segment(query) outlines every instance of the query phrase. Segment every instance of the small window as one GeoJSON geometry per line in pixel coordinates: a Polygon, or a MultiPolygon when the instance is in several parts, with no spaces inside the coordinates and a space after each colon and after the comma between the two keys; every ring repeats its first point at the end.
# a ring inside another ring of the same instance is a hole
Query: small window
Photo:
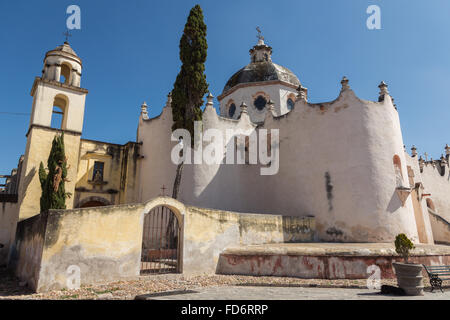
{"type": "Polygon", "coordinates": [[[229,109],[228,113],[230,118],[234,118],[233,117],[236,111],[236,106],[233,102],[229,108],[229,109]]]}
{"type": "Polygon", "coordinates": [[[263,96],[259,96],[255,99],[254,103],[254,107],[255,105],[256,109],[260,110],[260,111],[264,109],[267,103],[267,101],[263,96]]]}
{"type": "Polygon", "coordinates": [[[295,104],[293,100],[290,98],[288,98],[287,103],[287,108],[288,110],[292,110],[293,109],[295,104]]]}
{"type": "Polygon", "coordinates": [[[93,178],[92,180],[95,182],[103,182],[104,163],[104,162],[95,161],[94,163],[93,178]]]}

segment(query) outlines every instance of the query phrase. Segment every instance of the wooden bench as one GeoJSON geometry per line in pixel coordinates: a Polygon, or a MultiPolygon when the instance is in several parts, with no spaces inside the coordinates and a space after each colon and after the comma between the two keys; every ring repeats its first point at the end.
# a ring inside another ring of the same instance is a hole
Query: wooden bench
{"type": "Polygon", "coordinates": [[[442,286],[442,282],[446,280],[450,280],[450,266],[427,266],[423,265],[429,277],[432,288],[431,292],[433,292],[434,288],[438,288],[443,292],[442,286]]]}

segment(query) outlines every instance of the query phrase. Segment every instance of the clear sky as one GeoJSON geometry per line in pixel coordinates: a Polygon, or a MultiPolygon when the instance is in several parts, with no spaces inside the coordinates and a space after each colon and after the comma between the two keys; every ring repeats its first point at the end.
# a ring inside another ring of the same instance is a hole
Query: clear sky
{"type": "Polygon", "coordinates": [[[30,91],[35,75],[40,77],[45,53],[63,43],[67,17],[66,8],[73,3],[81,7],[81,30],[74,30],[69,41],[72,47],[83,60],[82,87],[89,89],[86,104],[83,137],[122,144],[135,139],[140,106],[143,101],[148,102],[150,116],[159,115],[180,68],[178,45],[190,8],[199,3],[203,9],[208,30],[208,53],[206,73],[212,95],[219,96],[229,76],[250,62],[248,50],[257,42],[255,26],[260,26],[267,43],[273,47],[273,61],[292,70],[308,90],[309,102],[321,102],[333,100],[339,95],[341,76],[348,76],[352,88],[359,97],[368,100],[377,100],[380,80],[386,81],[398,107],[404,140],[408,150],[412,144],[416,145],[420,154],[426,152],[436,159],[443,153],[445,144],[450,142],[450,136],[447,130],[450,117],[450,0],[419,1],[403,0],[388,1],[376,0],[280,0],[276,1],[256,0],[203,1],[179,0],[78,1],[54,0],[50,1],[0,0],[0,60],[2,64],[0,75],[0,174],[7,174],[16,166],[19,155],[24,154],[32,101],[30,91]],[[366,27],[367,7],[374,4],[381,8],[381,30],[370,30],[366,27]]]}

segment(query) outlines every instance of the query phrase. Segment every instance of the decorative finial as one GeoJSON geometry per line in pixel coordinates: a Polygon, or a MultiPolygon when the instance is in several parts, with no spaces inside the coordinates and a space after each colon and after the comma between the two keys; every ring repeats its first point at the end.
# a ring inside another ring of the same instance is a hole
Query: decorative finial
{"type": "Polygon", "coordinates": [[[417,156],[418,152],[417,154],[417,148],[413,145],[411,148],[411,153],[412,157],[413,157],[417,156]]]}
{"type": "Polygon", "coordinates": [[[302,100],[306,102],[307,100],[307,88],[306,88],[301,85],[299,85],[296,90],[297,90],[298,94],[297,95],[297,99],[302,100]]]}
{"type": "Polygon", "coordinates": [[[213,107],[213,102],[214,96],[210,93],[212,92],[209,92],[207,98],[206,108],[207,107],[213,107]]]}
{"type": "Polygon", "coordinates": [[[341,81],[342,88],[341,91],[343,91],[351,88],[350,87],[349,84],[348,86],[349,81],[347,77],[345,76],[344,76],[341,81]]]}
{"type": "Polygon", "coordinates": [[[241,114],[244,113],[248,113],[247,108],[247,104],[246,106],[245,102],[241,102],[243,103],[240,105],[241,110],[241,114]]]}
{"type": "Polygon", "coordinates": [[[419,167],[421,172],[423,172],[424,165],[425,161],[422,157],[423,156],[420,156],[418,162],[419,160],[419,167]]]}
{"type": "Polygon", "coordinates": [[[261,31],[259,27],[260,26],[256,27],[256,29],[258,33],[257,37],[258,39],[258,44],[264,44],[264,38],[261,33],[261,31]]]}
{"type": "Polygon", "coordinates": [[[447,143],[445,147],[446,154],[447,156],[450,155],[450,148],[447,143]]]}
{"type": "Polygon", "coordinates": [[[63,34],[65,37],[65,42],[63,43],[68,44],[68,38],[72,36],[68,30],[64,33],[63,34]]]}
{"type": "Polygon", "coordinates": [[[171,107],[172,101],[172,92],[169,92],[169,94],[167,96],[166,106],[164,107],[171,107]]]}
{"type": "Polygon", "coordinates": [[[379,94],[379,98],[378,100],[379,102],[384,101],[384,96],[389,94],[389,93],[387,89],[388,85],[383,81],[382,80],[379,86],[378,86],[380,90],[379,94]]]}
{"type": "Polygon", "coordinates": [[[141,106],[141,112],[142,116],[144,119],[148,119],[148,112],[147,107],[148,107],[145,101],[144,101],[142,105],[141,106]]]}

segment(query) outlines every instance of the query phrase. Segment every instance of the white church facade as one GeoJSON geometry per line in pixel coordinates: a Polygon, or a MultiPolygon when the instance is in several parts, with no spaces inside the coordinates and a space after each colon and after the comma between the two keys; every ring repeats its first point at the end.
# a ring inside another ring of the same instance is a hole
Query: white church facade
{"type": "MultiPolygon", "coordinates": [[[[178,200],[186,205],[239,212],[315,218],[316,227],[315,241],[330,242],[392,242],[397,234],[405,233],[416,243],[432,244],[437,243],[450,244],[450,197],[449,164],[450,148],[446,147],[444,155],[438,160],[418,159],[415,147],[410,155],[405,151],[398,112],[384,82],[379,84],[379,101],[366,101],[357,97],[345,77],[341,80],[342,90],[333,102],[309,103],[306,89],[292,71],[272,62],[272,49],[261,39],[250,51],[250,63],[231,77],[218,97],[220,105],[217,113],[210,94],[203,115],[203,133],[212,128],[225,134],[221,145],[227,146],[230,142],[225,133],[228,129],[255,132],[277,130],[280,136],[270,152],[278,152],[279,162],[276,174],[260,175],[262,164],[185,164],[178,200]]],[[[82,62],[69,44],[65,44],[46,54],[42,76],[36,78],[31,91],[33,99],[26,149],[17,166],[7,178],[6,186],[0,194],[0,243],[6,244],[0,251],[0,264],[7,262],[9,244],[13,243],[17,223],[39,214],[40,187],[37,172],[40,162],[46,163],[53,137],[64,131],[67,160],[70,166],[66,190],[74,195],[66,203],[68,209],[139,203],[160,196],[163,185],[171,195],[177,166],[170,157],[177,140],[172,142],[172,116],[170,95],[159,116],[149,119],[146,103],[141,106],[136,141],[121,145],[81,138],[87,90],[81,87],[82,62]],[[60,128],[52,128],[52,118],[56,106],[62,116],[60,128]]],[[[227,149],[223,148],[220,158],[226,158],[227,149]]],[[[243,149],[249,149],[245,141],[243,149]]]]}

